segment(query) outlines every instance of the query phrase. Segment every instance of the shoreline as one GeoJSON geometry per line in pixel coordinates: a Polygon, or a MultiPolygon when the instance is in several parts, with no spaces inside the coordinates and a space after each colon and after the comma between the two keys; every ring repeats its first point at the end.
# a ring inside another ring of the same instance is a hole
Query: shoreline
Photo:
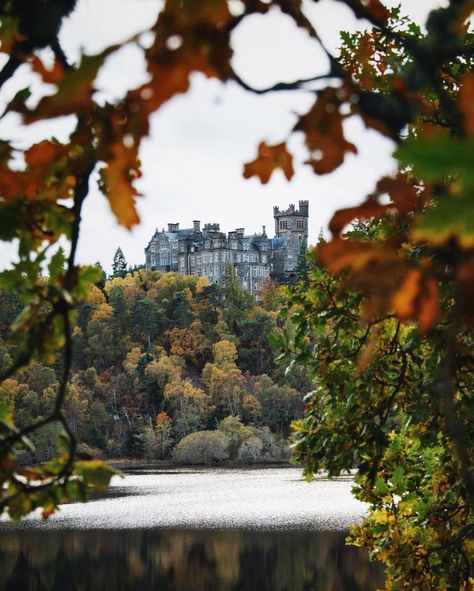
{"type": "Polygon", "coordinates": [[[302,467],[293,464],[288,461],[284,461],[280,460],[272,462],[241,462],[233,460],[210,463],[179,463],[172,460],[162,460],[146,461],[142,459],[134,458],[125,458],[121,459],[115,458],[113,459],[104,459],[104,462],[108,465],[119,470],[124,470],[132,468],[138,469],[157,470],[163,469],[168,470],[185,468],[190,469],[249,469],[253,468],[256,469],[293,468],[302,470],[302,467]]]}

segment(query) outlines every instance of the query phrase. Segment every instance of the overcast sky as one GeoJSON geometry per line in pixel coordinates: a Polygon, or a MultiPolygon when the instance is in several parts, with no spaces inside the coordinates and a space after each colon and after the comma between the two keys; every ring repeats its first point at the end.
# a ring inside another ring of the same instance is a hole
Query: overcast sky
{"type": "MultiPolygon", "coordinates": [[[[288,183],[281,172],[275,172],[269,184],[263,185],[255,178],[248,180],[242,179],[242,163],[254,159],[259,141],[279,142],[285,139],[295,122],[297,114],[305,112],[313,102],[313,96],[305,93],[276,93],[259,97],[245,92],[233,83],[225,85],[197,74],[193,76],[190,92],[173,99],[153,116],[150,137],[143,143],[141,153],[143,176],[138,185],[143,196],[139,200],[140,225],[130,233],[117,226],[106,201],[93,184],[85,205],[78,255],[79,263],[92,263],[99,260],[108,271],[115,251],[120,244],[130,265],[144,263],[144,249],[156,227],[160,229],[171,221],[188,228],[193,220],[220,223],[224,232],[243,226],[249,234],[260,230],[266,224],[268,234],[273,235],[272,206],[284,207],[301,199],[310,200],[310,243],[315,241],[321,227],[325,227],[335,209],[356,203],[371,190],[380,175],[394,170],[391,142],[366,129],[355,119],[346,125],[347,138],[358,146],[359,155],[349,155],[342,167],[332,174],[318,177],[302,164],[305,158],[301,137],[293,136],[291,143],[296,155],[296,175],[288,183]]],[[[326,58],[314,40],[293,25],[290,19],[276,10],[265,16],[255,15],[246,19],[234,32],[232,40],[235,53],[233,64],[238,73],[250,84],[262,87],[280,81],[312,76],[326,71],[326,58]]],[[[62,46],[70,59],[76,60],[81,52],[94,53],[111,43],[122,41],[152,25],[162,2],[154,0],[79,0],[76,10],[64,24],[60,36],[62,46]]],[[[99,98],[113,100],[146,80],[142,53],[133,46],[127,46],[109,60],[101,70],[97,85],[99,98]]],[[[333,53],[339,45],[339,30],[352,30],[364,24],[353,19],[349,10],[330,0],[307,1],[306,12],[333,53]]],[[[20,148],[53,134],[65,139],[74,124],[73,118],[63,118],[52,124],[31,126],[25,130],[20,129],[15,115],[10,114],[0,122],[0,138],[13,140],[20,148]]],[[[2,104],[19,89],[36,81],[24,65],[2,89],[2,104]]],[[[401,2],[404,11],[421,24],[430,8],[442,4],[433,0],[406,0],[401,2]]],[[[1,267],[6,267],[14,255],[12,246],[0,242],[1,267]]]]}

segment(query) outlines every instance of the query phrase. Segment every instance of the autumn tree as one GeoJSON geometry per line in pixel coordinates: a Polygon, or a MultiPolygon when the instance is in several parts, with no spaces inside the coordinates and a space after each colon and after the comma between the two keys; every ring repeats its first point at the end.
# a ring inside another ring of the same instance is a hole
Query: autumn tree
{"type": "Polygon", "coordinates": [[[230,414],[236,416],[241,414],[244,395],[246,390],[246,386],[245,379],[241,370],[236,366],[237,354],[237,349],[234,343],[225,340],[221,340],[213,345],[213,361],[206,364],[202,373],[202,379],[207,388],[213,403],[216,407],[219,418],[222,418],[230,414]]]}

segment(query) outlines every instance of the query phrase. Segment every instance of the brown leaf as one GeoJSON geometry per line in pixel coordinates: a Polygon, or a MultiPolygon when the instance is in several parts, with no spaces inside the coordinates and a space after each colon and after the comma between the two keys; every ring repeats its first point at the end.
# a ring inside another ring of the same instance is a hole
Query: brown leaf
{"type": "Polygon", "coordinates": [[[420,189],[414,186],[403,173],[398,173],[396,177],[384,177],[378,181],[376,191],[367,197],[366,201],[358,206],[343,209],[336,211],[329,224],[329,228],[335,237],[339,235],[346,225],[350,224],[354,219],[370,219],[388,214],[394,214],[396,211],[401,212],[414,211],[420,208],[423,203],[423,195],[420,189]],[[379,204],[380,197],[387,194],[389,195],[393,203],[387,204],[379,204]]]}
{"type": "Polygon", "coordinates": [[[305,163],[311,166],[316,174],[325,174],[333,171],[342,163],[346,152],[358,153],[356,147],[345,139],[342,125],[343,117],[339,110],[343,101],[344,89],[325,88],[321,93],[309,112],[301,117],[295,127],[294,131],[302,131],[305,135],[305,142],[311,153],[311,158],[305,163]]]}
{"type": "Polygon", "coordinates": [[[225,0],[187,0],[184,4],[179,0],[168,0],[153,29],[156,35],[154,43],[146,52],[148,72],[151,76],[151,81],[142,87],[136,95],[140,98],[143,108],[148,113],[155,111],[176,94],[187,92],[189,85],[189,77],[192,72],[200,72],[209,78],[213,77],[225,80],[234,77],[230,62],[232,51],[230,44],[230,35],[225,26],[232,18],[225,0]]]}
{"type": "Polygon", "coordinates": [[[464,119],[464,129],[469,136],[474,134],[474,73],[469,73],[463,78],[459,94],[459,107],[464,119]]]}
{"type": "Polygon", "coordinates": [[[283,170],[285,177],[289,180],[293,177],[294,173],[293,164],[293,156],[288,152],[287,147],[285,142],[277,145],[269,146],[264,142],[260,142],[258,149],[258,155],[255,160],[244,165],[244,170],[243,177],[248,178],[254,176],[258,176],[262,184],[266,184],[274,171],[279,168],[283,170]]]}
{"type": "Polygon", "coordinates": [[[396,177],[384,177],[377,182],[377,196],[387,193],[398,210],[403,212],[410,211],[414,211],[420,208],[423,203],[423,196],[421,190],[414,186],[408,179],[406,175],[402,173],[398,173],[396,177]]]}
{"type": "Polygon", "coordinates": [[[384,22],[388,20],[390,14],[388,9],[384,6],[380,0],[363,0],[362,3],[368,10],[373,17],[378,20],[384,22]]]}
{"type": "Polygon", "coordinates": [[[57,84],[61,82],[65,75],[64,67],[62,65],[59,61],[55,61],[52,69],[50,70],[45,67],[43,63],[38,56],[33,56],[31,63],[33,71],[39,74],[44,82],[50,84],[57,84]]]}
{"type": "Polygon", "coordinates": [[[343,229],[355,219],[371,219],[382,215],[390,209],[390,206],[379,204],[375,199],[371,199],[358,206],[337,210],[330,221],[329,228],[333,235],[337,236],[341,233],[343,229]]]}

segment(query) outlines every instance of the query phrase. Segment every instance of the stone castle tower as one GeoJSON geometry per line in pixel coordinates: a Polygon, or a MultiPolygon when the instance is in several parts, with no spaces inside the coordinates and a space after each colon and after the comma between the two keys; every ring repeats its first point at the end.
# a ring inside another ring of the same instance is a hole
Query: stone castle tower
{"type": "Polygon", "coordinates": [[[298,241],[307,240],[308,234],[309,202],[306,200],[299,200],[299,209],[296,209],[294,204],[290,204],[287,210],[281,210],[276,206],[273,208],[275,224],[275,237],[297,238],[298,241]]]}

